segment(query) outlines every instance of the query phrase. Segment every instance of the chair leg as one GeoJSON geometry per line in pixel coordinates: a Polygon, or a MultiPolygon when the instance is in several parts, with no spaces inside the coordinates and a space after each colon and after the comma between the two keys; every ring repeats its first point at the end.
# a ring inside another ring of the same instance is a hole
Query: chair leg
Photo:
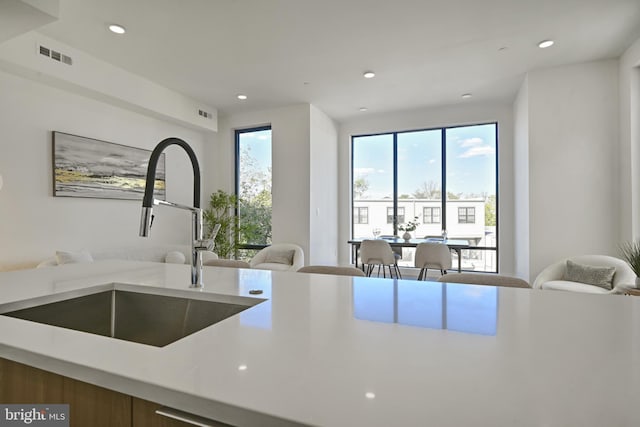
{"type": "MultiPolygon", "coordinates": [[[[366,277],[371,277],[371,276],[373,269],[373,265],[369,264],[367,264],[365,273],[366,277]]],[[[363,264],[363,269],[365,269],[364,265],[363,264]]]]}
{"type": "Polygon", "coordinates": [[[398,265],[396,264],[394,264],[394,265],[396,272],[396,276],[398,279],[402,279],[401,273],[398,265]]]}

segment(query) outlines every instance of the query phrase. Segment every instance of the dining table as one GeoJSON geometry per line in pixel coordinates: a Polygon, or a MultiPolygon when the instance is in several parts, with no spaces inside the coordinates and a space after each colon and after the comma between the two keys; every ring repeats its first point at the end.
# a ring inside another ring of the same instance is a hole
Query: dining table
{"type": "MultiPolygon", "coordinates": [[[[446,239],[433,237],[412,239],[407,240],[399,237],[379,237],[379,239],[386,241],[393,248],[415,248],[421,243],[441,243],[445,244],[458,255],[458,272],[461,272],[461,263],[462,259],[461,250],[470,248],[470,244],[467,240],[457,239],[446,239]]],[[[372,240],[372,238],[354,238],[349,240],[346,242],[352,246],[356,269],[358,266],[358,257],[360,246],[364,240],[372,240]]]]}

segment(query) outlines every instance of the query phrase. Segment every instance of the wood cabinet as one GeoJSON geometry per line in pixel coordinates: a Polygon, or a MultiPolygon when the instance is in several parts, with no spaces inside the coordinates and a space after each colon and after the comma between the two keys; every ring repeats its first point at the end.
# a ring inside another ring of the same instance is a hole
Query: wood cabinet
{"type": "Polygon", "coordinates": [[[187,427],[185,426],[193,427],[194,424],[190,424],[177,420],[156,414],[155,411],[163,406],[162,405],[133,397],[133,417],[132,415],[133,426],[138,427],[187,427]]]}
{"type": "Polygon", "coordinates": [[[132,398],[124,394],[18,363],[0,358],[0,403],[69,404],[70,413],[69,417],[71,426],[114,427],[131,427],[131,414],[132,398]]]}
{"type": "MultiPolygon", "coordinates": [[[[5,359],[0,358],[0,403],[9,404],[70,404],[70,427],[77,427],[193,427],[194,423],[187,423],[161,415],[156,414],[156,410],[160,409],[162,405],[110,390],[5,359]]],[[[224,427],[228,425],[205,419],[204,424],[194,424],[224,427]]]]}

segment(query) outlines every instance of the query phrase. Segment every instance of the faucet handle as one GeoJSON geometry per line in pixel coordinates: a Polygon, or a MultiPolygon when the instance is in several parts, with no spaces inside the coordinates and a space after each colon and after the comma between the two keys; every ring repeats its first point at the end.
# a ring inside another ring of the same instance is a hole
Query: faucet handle
{"type": "Polygon", "coordinates": [[[219,223],[214,226],[210,237],[209,240],[214,241],[221,227],[221,224],[219,223]]]}
{"type": "Polygon", "coordinates": [[[213,229],[210,238],[206,239],[198,240],[195,242],[195,246],[196,250],[209,251],[213,251],[215,244],[215,239],[221,227],[221,224],[216,224],[213,229]]]}

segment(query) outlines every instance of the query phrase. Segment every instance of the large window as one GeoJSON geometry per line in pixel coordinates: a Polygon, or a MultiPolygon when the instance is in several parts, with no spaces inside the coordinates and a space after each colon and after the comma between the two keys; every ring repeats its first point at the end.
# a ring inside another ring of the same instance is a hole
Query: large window
{"type": "Polygon", "coordinates": [[[271,127],[261,127],[249,129],[236,130],[235,134],[236,148],[236,193],[238,197],[239,238],[240,248],[258,248],[271,243],[272,230],[271,226],[272,210],[272,172],[271,127]]]}
{"type": "MultiPolygon", "coordinates": [[[[352,207],[368,208],[368,224],[353,222],[352,233],[353,238],[373,237],[372,229],[380,228],[381,234],[397,235],[400,226],[417,217],[422,220],[411,234],[417,238],[440,235],[446,229],[450,239],[466,240],[473,249],[462,251],[462,269],[497,272],[497,123],[360,136],[352,137],[352,207]]],[[[404,254],[400,264],[413,265],[412,253],[404,254]]]]}

